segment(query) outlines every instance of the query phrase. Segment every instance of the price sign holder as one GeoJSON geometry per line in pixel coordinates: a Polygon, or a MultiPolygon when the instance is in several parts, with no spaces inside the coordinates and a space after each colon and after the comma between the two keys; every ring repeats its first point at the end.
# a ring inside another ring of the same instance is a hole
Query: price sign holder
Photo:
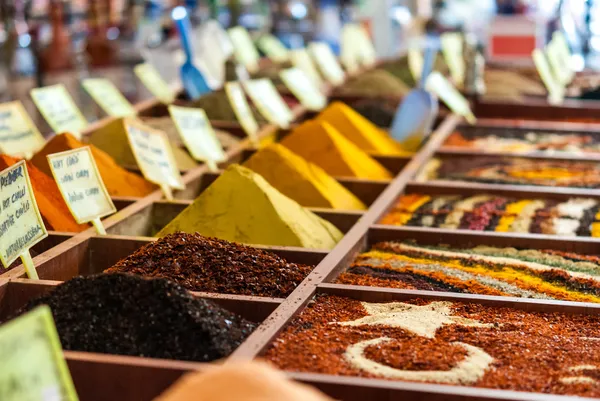
{"type": "Polygon", "coordinates": [[[30,93],[35,104],[43,116],[55,133],[69,132],[81,140],[81,131],[87,127],[88,123],[63,84],[59,84],[40,88],[33,88],[30,93]]]}
{"type": "Polygon", "coordinates": [[[48,162],[55,180],[60,190],[61,194],[71,213],[78,224],[92,223],[99,235],[106,235],[106,231],[100,219],[117,211],[107,190],[98,169],[90,148],[86,146],[78,149],[47,155],[48,162]]]}
{"type": "Polygon", "coordinates": [[[449,32],[441,35],[440,38],[442,52],[451,74],[453,82],[457,87],[461,87],[464,85],[465,71],[465,63],[463,55],[463,37],[461,33],[455,32],[449,32]]]}
{"type": "Polygon", "coordinates": [[[62,349],[50,308],[45,304],[4,324],[0,328],[0,358],[3,368],[0,372],[0,392],[3,396],[3,401],[42,400],[79,401],[76,392],[62,349]]]}
{"type": "Polygon", "coordinates": [[[564,87],[553,74],[547,59],[543,51],[539,49],[535,49],[532,53],[532,57],[537,70],[549,94],[548,101],[551,104],[562,104],[564,100],[565,91],[564,87]]]}
{"type": "Polygon", "coordinates": [[[228,29],[228,33],[234,48],[234,52],[236,57],[241,64],[243,64],[250,73],[256,73],[259,68],[259,64],[260,56],[252,40],[248,31],[243,26],[238,26],[228,29]]]}
{"type": "Polygon", "coordinates": [[[160,75],[156,69],[150,63],[143,63],[134,67],[134,72],[147,89],[158,99],[165,104],[171,104],[175,99],[175,95],[169,86],[160,75]]]}
{"type": "Polygon", "coordinates": [[[21,161],[1,172],[0,173],[0,260],[6,269],[16,260],[20,258],[30,279],[39,279],[37,272],[30,254],[29,249],[48,236],[43,220],[38,208],[28,173],[25,161],[21,161]]]}
{"type": "Polygon", "coordinates": [[[289,60],[289,51],[278,38],[271,34],[265,34],[256,42],[261,51],[275,63],[283,63],[289,60]]]}
{"type": "Polygon", "coordinates": [[[326,106],[327,102],[326,98],[306,75],[303,71],[295,67],[293,68],[285,69],[280,72],[280,76],[283,82],[300,101],[304,106],[311,110],[316,111],[322,110],[326,106]]]}
{"type": "Polygon", "coordinates": [[[33,154],[44,146],[45,140],[26,111],[21,102],[16,101],[0,104],[0,152],[19,157],[31,158],[33,154]]]}
{"type": "Polygon", "coordinates": [[[344,83],[345,78],[345,74],[343,70],[330,47],[326,43],[320,42],[311,42],[308,49],[314,61],[319,67],[320,70],[324,77],[332,84],[338,86],[344,83]]]}
{"type": "Polygon", "coordinates": [[[264,78],[259,79],[243,81],[244,88],[263,116],[270,122],[278,125],[282,128],[288,128],[293,118],[293,114],[276,89],[271,80],[264,78]]]}
{"type": "Polygon", "coordinates": [[[420,49],[416,48],[409,48],[408,51],[408,60],[409,68],[414,79],[417,83],[421,80],[424,62],[424,58],[422,53],[420,49]]]}
{"type": "Polygon", "coordinates": [[[259,142],[258,136],[259,126],[247,101],[246,96],[242,87],[238,82],[229,82],[225,84],[225,90],[231,105],[238,120],[254,146],[259,147],[259,142]]]}
{"type": "Polygon", "coordinates": [[[124,122],[128,140],[137,163],[144,176],[147,180],[160,186],[167,200],[173,200],[172,188],[179,189],[186,189],[177,167],[176,162],[166,135],[161,131],[155,130],[132,118],[126,118],[124,122]]]}
{"type": "Polygon", "coordinates": [[[471,124],[476,124],[476,119],[467,100],[443,75],[436,71],[434,71],[428,77],[425,84],[425,89],[439,97],[454,113],[463,116],[471,124]]]}
{"type": "Polygon", "coordinates": [[[82,86],[90,95],[102,108],[109,116],[116,117],[124,117],[133,116],[137,113],[131,104],[118,89],[114,84],[107,79],[101,78],[90,78],[82,80],[82,86]]]}
{"type": "Polygon", "coordinates": [[[290,57],[294,66],[299,69],[302,70],[309,79],[312,80],[317,87],[321,87],[323,85],[323,81],[311,57],[306,49],[297,49],[290,52],[290,57]]]}

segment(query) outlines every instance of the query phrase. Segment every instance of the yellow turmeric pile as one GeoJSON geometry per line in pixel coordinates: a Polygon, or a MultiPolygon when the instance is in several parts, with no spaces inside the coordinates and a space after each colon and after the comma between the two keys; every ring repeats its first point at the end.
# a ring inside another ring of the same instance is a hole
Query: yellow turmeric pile
{"type": "Polygon", "coordinates": [[[244,165],[246,167],[261,175],[266,180],[276,189],[305,207],[316,207],[351,210],[363,210],[367,207],[355,196],[321,168],[297,155],[280,144],[272,144],[263,148],[252,156],[244,165]]]}
{"type": "Polygon", "coordinates": [[[374,125],[368,120],[350,107],[343,103],[339,102],[334,102],[317,116],[317,120],[328,123],[356,145],[368,153],[382,155],[393,155],[408,156],[412,154],[404,150],[400,144],[390,137],[388,133],[374,125]]]}
{"type": "Polygon", "coordinates": [[[160,237],[180,231],[191,233],[197,232],[205,236],[214,237],[230,241],[251,244],[300,247],[322,249],[332,249],[343,236],[337,228],[278,191],[259,175],[244,167],[235,164],[228,167],[218,179],[214,182],[189,206],[156,235],[160,237]]]}
{"type": "Polygon", "coordinates": [[[312,120],[300,125],[281,141],[281,144],[308,161],[316,164],[332,176],[351,177],[378,180],[392,179],[392,175],[379,163],[340,133],[327,122],[312,120]]]}

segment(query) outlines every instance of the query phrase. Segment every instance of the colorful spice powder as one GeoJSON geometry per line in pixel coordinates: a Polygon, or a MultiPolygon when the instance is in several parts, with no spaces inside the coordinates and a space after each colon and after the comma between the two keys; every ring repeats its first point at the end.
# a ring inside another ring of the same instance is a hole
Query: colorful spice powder
{"type": "Polygon", "coordinates": [[[374,125],[365,118],[348,106],[340,102],[333,102],[317,116],[316,120],[322,122],[326,122],[351,141],[360,148],[371,154],[393,155],[406,156],[412,155],[412,153],[403,150],[402,146],[391,137],[388,133],[374,125]]]}
{"type": "MultiPolygon", "coordinates": [[[[180,146],[184,146],[183,141],[171,117],[150,117],[142,118],[143,123],[148,126],[166,133],[171,143],[180,146]]],[[[241,139],[223,130],[213,129],[217,138],[223,147],[227,149],[237,145],[241,142],[241,139]]]]}
{"type": "Polygon", "coordinates": [[[465,229],[479,231],[514,232],[519,233],[534,233],[567,236],[599,236],[600,202],[589,198],[573,198],[562,201],[550,199],[518,199],[489,195],[465,196],[435,196],[416,194],[405,194],[400,197],[394,207],[381,219],[381,224],[417,226],[422,227],[435,227],[447,229],[465,229]]]}
{"type": "Polygon", "coordinates": [[[453,249],[445,247],[419,246],[414,244],[389,242],[376,244],[371,251],[361,254],[345,273],[338,278],[337,282],[345,284],[389,287],[409,289],[446,291],[543,299],[555,299],[585,302],[600,302],[600,265],[599,258],[555,251],[535,250],[518,250],[514,248],[499,248],[480,246],[470,249],[453,249]]]}
{"type": "Polygon", "coordinates": [[[491,69],[487,68],[484,74],[484,77],[486,89],[486,96],[502,96],[511,95],[515,96],[526,95],[536,95],[543,96],[547,95],[547,91],[543,84],[539,81],[531,79],[524,75],[514,71],[491,69]]]}
{"type": "Polygon", "coordinates": [[[304,207],[317,207],[338,209],[363,210],[367,207],[355,196],[321,168],[297,155],[280,144],[272,144],[263,148],[253,155],[244,165],[248,168],[259,174],[275,188],[304,207]]]}
{"type": "Polygon", "coordinates": [[[288,262],[275,254],[255,248],[213,238],[208,238],[198,234],[175,233],[167,236],[145,246],[105,271],[107,273],[129,273],[156,278],[164,278],[175,282],[192,291],[272,297],[287,297],[311,271],[312,267],[288,262]]]}
{"type": "Polygon", "coordinates": [[[392,101],[384,102],[379,100],[365,99],[351,104],[352,109],[353,109],[378,127],[389,128],[392,124],[396,113],[397,103],[392,101]]]}
{"type": "MultiPolygon", "coordinates": [[[[378,68],[388,72],[405,83],[409,87],[415,87],[417,83],[414,79],[409,66],[408,57],[405,56],[399,59],[387,61],[382,63],[378,68]]],[[[442,55],[438,54],[435,61],[433,70],[438,71],[444,75],[447,75],[449,71],[442,55]]]]}
{"type": "Polygon", "coordinates": [[[157,238],[176,232],[199,233],[203,235],[246,244],[252,244],[300,247],[322,249],[332,249],[343,235],[337,228],[276,190],[261,176],[244,167],[237,165],[231,165],[189,206],[157,234],[157,238]]]}
{"type": "Polygon", "coordinates": [[[336,90],[336,94],[343,95],[370,97],[386,96],[399,98],[407,94],[411,90],[406,84],[387,71],[382,69],[376,69],[367,71],[348,81],[341,87],[336,90]]]}
{"type": "MultiPolygon", "coordinates": [[[[89,142],[108,154],[119,165],[126,168],[135,168],[137,164],[128,141],[123,119],[117,119],[94,131],[89,138],[89,142]]],[[[185,150],[171,142],[171,148],[179,170],[183,171],[191,169],[199,164],[185,150]]]]}
{"type": "MultiPolygon", "coordinates": [[[[197,100],[190,102],[189,106],[202,108],[206,113],[210,120],[220,120],[233,122],[237,122],[238,120],[227,95],[223,90],[220,90],[204,95],[197,100]]],[[[255,118],[259,124],[263,124],[267,122],[260,114],[256,108],[251,103],[250,106],[255,118]]]]}
{"type": "Polygon", "coordinates": [[[232,353],[255,328],[256,324],[248,321],[208,300],[193,297],[189,292],[179,285],[163,279],[148,279],[126,274],[104,274],[93,276],[75,278],[59,285],[50,293],[28,302],[15,316],[22,314],[42,304],[48,305],[51,309],[63,348],[67,350],[206,362],[223,358],[232,353]]]}
{"type": "Polygon", "coordinates": [[[316,164],[332,176],[353,177],[377,180],[384,180],[392,178],[391,174],[380,164],[356,145],[347,139],[328,123],[311,120],[300,125],[281,141],[281,144],[308,161],[316,164]]]}
{"type": "Polygon", "coordinates": [[[474,158],[470,157],[459,157],[450,159],[431,159],[416,179],[420,181],[441,180],[450,180],[517,185],[527,185],[596,188],[600,188],[600,164],[589,162],[511,158],[481,157],[474,158]]]}
{"type": "Polygon", "coordinates": [[[494,389],[596,397],[600,396],[598,373],[600,366],[600,347],[596,346],[600,338],[600,316],[593,314],[527,312],[516,308],[487,306],[474,303],[435,301],[414,298],[403,302],[371,303],[343,297],[320,295],[279,335],[266,352],[266,358],[280,368],[290,371],[469,386],[494,389]]]}
{"type": "Polygon", "coordinates": [[[115,196],[121,196],[142,197],[147,195],[157,188],[156,186],[138,175],[128,171],[116,164],[110,156],[93,145],[85,145],[70,134],[66,133],[57,135],[48,141],[42,150],[41,150],[31,159],[31,163],[46,174],[51,177],[52,173],[47,159],[47,155],[79,148],[89,146],[105,185],[110,195],[115,196]]]}
{"type": "MultiPolygon", "coordinates": [[[[90,226],[86,224],[77,224],[69,210],[64,200],[54,179],[46,175],[29,162],[27,162],[27,168],[30,179],[37,204],[45,224],[47,230],[51,230],[65,232],[81,232],[90,226]]],[[[4,170],[20,161],[21,160],[5,155],[0,155],[0,170],[4,170]]]]}

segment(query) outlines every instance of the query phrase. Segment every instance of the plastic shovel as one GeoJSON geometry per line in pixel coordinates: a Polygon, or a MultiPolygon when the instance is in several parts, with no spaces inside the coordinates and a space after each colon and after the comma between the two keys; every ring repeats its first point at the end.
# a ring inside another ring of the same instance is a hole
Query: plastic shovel
{"type": "Polygon", "coordinates": [[[190,40],[191,34],[191,25],[187,11],[184,7],[178,6],[173,9],[172,14],[172,18],[176,23],[180,35],[182,47],[185,53],[186,59],[180,70],[183,86],[189,98],[193,100],[197,99],[204,94],[211,92],[211,90],[202,74],[193,64],[193,59],[192,48],[190,40]]]}
{"type": "Polygon", "coordinates": [[[438,102],[436,98],[424,89],[424,84],[432,69],[436,53],[435,48],[431,46],[426,49],[421,79],[417,88],[409,92],[397,109],[390,132],[393,138],[401,143],[406,150],[411,151],[417,150],[424,138],[430,134],[435,118],[438,112],[438,102]]]}

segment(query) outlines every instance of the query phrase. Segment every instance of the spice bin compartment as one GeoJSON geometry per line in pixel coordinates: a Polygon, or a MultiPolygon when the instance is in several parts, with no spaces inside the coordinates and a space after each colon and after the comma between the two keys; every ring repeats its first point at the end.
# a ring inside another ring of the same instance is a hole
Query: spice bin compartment
{"type": "Polygon", "coordinates": [[[598,115],[600,108],[600,102],[589,100],[565,99],[561,105],[551,105],[544,99],[527,98],[527,102],[522,103],[506,102],[483,99],[484,100],[476,100],[473,106],[473,112],[479,118],[487,118],[516,120],[530,120],[570,122],[582,122],[595,123],[600,122],[598,115]]]}
{"type": "MultiPolygon", "coordinates": [[[[49,231],[47,237],[32,247],[30,250],[31,257],[35,257],[42,254],[58,246],[69,239],[72,238],[74,234],[70,233],[65,233],[53,231],[49,231]]],[[[12,277],[16,272],[15,268],[19,267],[19,272],[24,274],[24,268],[22,268],[21,260],[18,259],[10,265],[6,270],[0,267],[0,279],[10,276],[12,277]]]]}

